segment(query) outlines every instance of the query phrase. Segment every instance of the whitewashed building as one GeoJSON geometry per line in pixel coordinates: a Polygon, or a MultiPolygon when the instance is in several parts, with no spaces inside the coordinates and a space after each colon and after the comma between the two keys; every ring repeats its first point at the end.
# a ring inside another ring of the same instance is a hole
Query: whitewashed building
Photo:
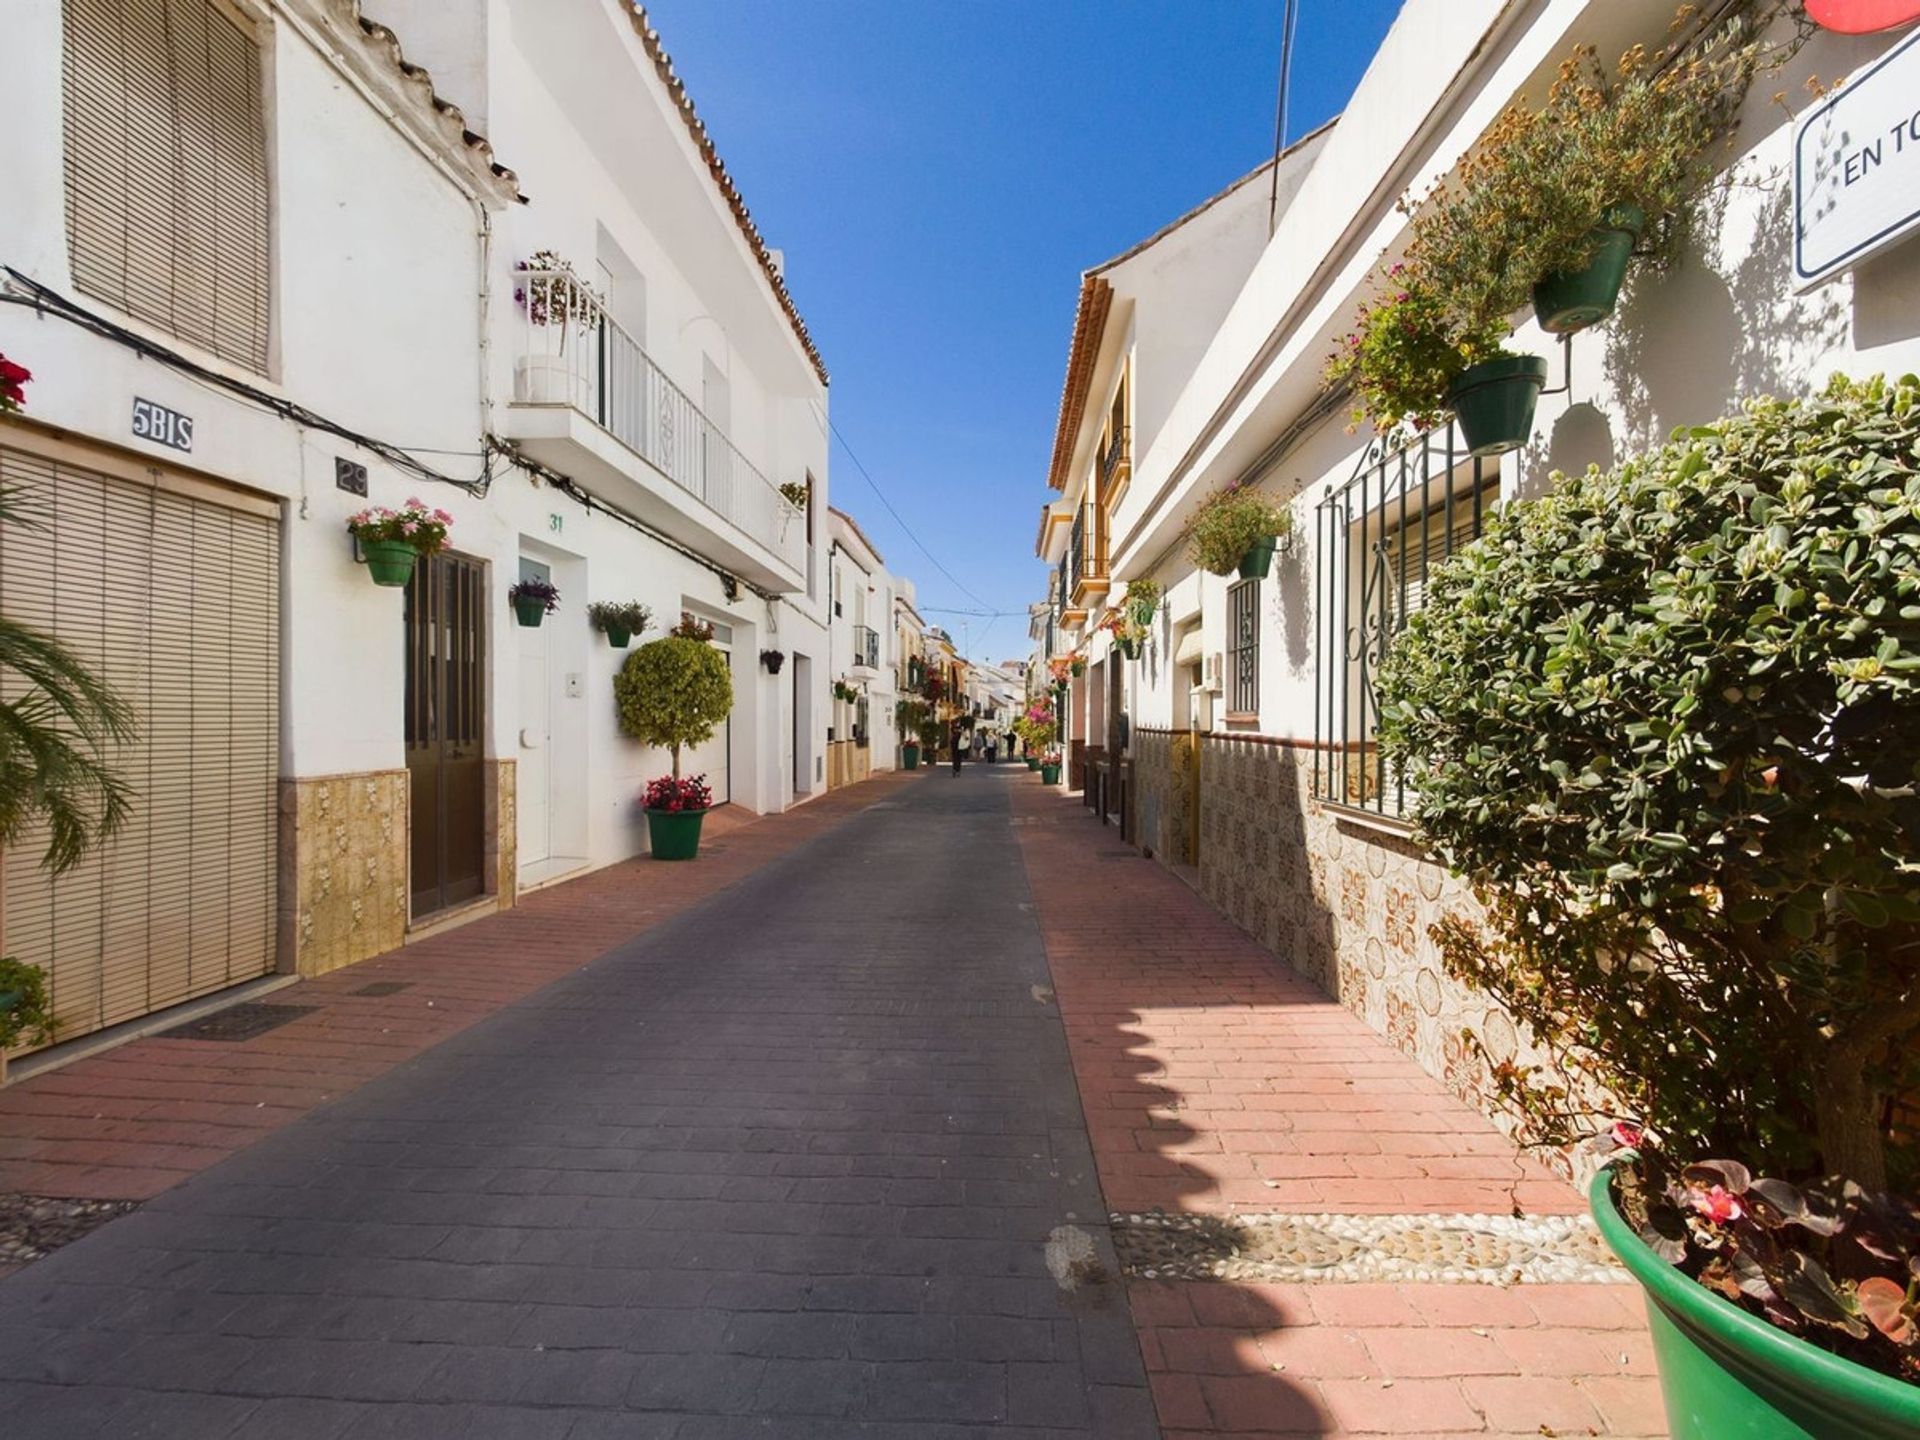
{"type": "Polygon", "coordinates": [[[618,733],[610,683],[622,656],[586,623],[591,600],[638,600],[653,609],[652,639],[686,610],[712,622],[733,666],[733,716],[692,761],[730,804],[772,812],[825,789],[830,664],[826,626],[827,376],[783,279],[641,9],[617,0],[445,4],[398,0],[15,0],[0,57],[10,136],[0,155],[0,351],[35,372],[24,414],[0,421],[0,480],[26,487],[46,526],[0,536],[0,608],[64,638],[134,701],[143,733],[120,757],[137,793],[134,826],[78,871],[51,882],[27,846],[5,856],[4,950],[47,969],[64,1037],[103,1030],[267,975],[324,972],[513,901],[518,891],[643,851],[638,787],[667,763],[618,733]],[[453,515],[451,546],[401,591],[371,584],[344,525],[353,510],[415,496],[453,515]],[[505,592],[524,576],[558,585],[560,606],[539,628],[517,625],[505,592]]]}
{"type": "Polygon", "coordinates": [[[831,589],[829,652],[835,685],[829,744],[829,774],[831,787],[858,782],[874,772],[897,769],[898,636],[893,618],[900,580],[886,570],[883,557],[849,514],[830,508],[828,518],[831,589]]]}
{"type": "Polygon", "coordinates": [[[1349,401],[1323,384],[1326,358],[1406,235],[1398,200],[1449,174],[1509,102],[1542,96],[1563,59],[1584,44],[1606,59],[1641,41],[1657,49],[1675,15],[1672,0],[1408,0],[1340,120],[1297,150],[1272,237],[1247,250],[1221,235],[1218,264],[1245,279],[1199,346],[1169,342],[1126,320],[1118,276],[1106,301],[1090,274],[1073,343],[1040,552],[1054,567],[1048,607],[1035,618],[1036,656],[1080,646],[1090,665],[1070,695],[1070,733],[1092,758],[1070,778],[1157,858],[1188,870],[1206,895],[1278,956],[1325,986],[1464,1097],[1490,1104],[1473,1033],[1501,1060],[1528,1050],[1508,1016],[1446,975],[1428,931],[1435,918],[1473,903],[1413,839],[1401,789],[1377,759],[1369,673],[1421,593],[1427,568],[1476,533],[1491,505],[1544,488],[1552,471],[1606,464],[1659,442],[1675,427],[1717,420],[1749,394],[1810,394],[1831,375],[1920,370],[1920,260],[1913,145],[1900,149],[1875,116],[1903,125],[1920,79],[1920,31],[1852,38],[1815,30],[1784,68],[1752,86],[1727,161],[1735,182],[1712,191],[1676,264],[1635,269],[1614,317],[1561,343],[1518,316],[1512,347],[1549,356],[1550,374],[1528,446],[1472,462],[1446,429],[1409,444],[1348,428],[1349,401]],[[1237,580],[1196,572],[1181,532],[1205,496],[1233,483],[1255,484],[1292,510],[1296,533],[1267,580],[1237,580]],[[1159,581],[1166,597],[1140,660],[1124,661],[1096,629],[1101,607],[1142,577],[1159,581]],[[1846,133],[1882,152],[1853,162],[1867,195],[1844,196],[1846,133]],[[1170,396],[1142,403],[1156,364],[1181,370],[1170,396]],[[1859,113],[1837,115],[1809,95],[1809,76],[1819,80],[1859,113]],[[1107,461],[1116,432],[1133,445],[1107,461]]]}

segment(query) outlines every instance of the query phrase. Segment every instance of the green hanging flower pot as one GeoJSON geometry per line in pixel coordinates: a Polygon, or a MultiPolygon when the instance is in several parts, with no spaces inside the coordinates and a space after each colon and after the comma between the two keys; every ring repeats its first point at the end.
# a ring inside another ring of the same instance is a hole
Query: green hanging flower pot
{"type": "Polygon", "coordinates": [[[606,628],[605,632],[609,646],[616,649],[627,649],[632,639],[631,630],[625,626],[609,623],[606,628]]]}
{"type": "Polygon", "coordinates": [[[1241,579],[1264,579],[1269,576],[1278,541],[1276,536],[1267,536],[1255,542],[1242,556],[1238,564],[1238,573],[1241,579]]]}
{"type": "Polygon", "coordinates": [[[1530,439],[1536,405],[1547,376],[1546,358],[1533,355],[1502,355],[1465,369],[1450,385],[1446,401],[1453,410],[1470,454],[1479,458],[1496,455],[1520,447],[1530,439]]]}
{"type": "Polygon", "coordinates": [[[1893,1440],[1920,1435],[1920,1389],[1814,1346],[1725,1300],[1667,1262],[1642,1242],[1613,1204],[1613,1171],[1604,1168],[1592,1181],[1588,1200],[1601,1235],[1645,1291],[1650,1326],[1672,1440],[1893,1440]]]}
{"type": "Polygon", "coordinates": [[[1122,655],[1129,660],[1134,660],[1138,659],[1141,647],[1138,639],[1122,636],[1116,642],[1122,655]]]}
{"type": "Polygon", "coordinates": [[[403,587],[410,582],[419,553],[414,546],[403,541],[362,539],[359,543],[370,576],[376,585],[384,587],[403,587]]]}
{"type": "Polygon", "coordinates": [[[1536,283],[1532,293],[1535,315],[1542,328],[1552,334],[1572,334],[1612,315],[1635,247],[1647,221],[1643,210],[1634,205],[1620,205],[1605,210],[1602,223],[1591,232],[1593,247],[1591,259],[1580,269],[1551,272],[1536,283]]]}
{"type": "Polygon", "coordinates": [[[541,626],[547,612],[546,601],[535,597],[515,596],[512,603],[520,626],[534,628],[541,626]]]}

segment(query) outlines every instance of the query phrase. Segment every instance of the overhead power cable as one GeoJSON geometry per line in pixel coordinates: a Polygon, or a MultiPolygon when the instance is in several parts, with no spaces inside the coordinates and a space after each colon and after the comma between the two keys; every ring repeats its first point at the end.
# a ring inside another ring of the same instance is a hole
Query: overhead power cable
{"type": "Polygon", "coordinates": [[[833,435],[880,502],[906,535],[941,575],[954,585],[957,590],[984,610],[993,610],[992,605],[973,592],[954,576],[919,538],[887,497],[854,451],[841,430],[829,417],[828,423],[833,435]]]}

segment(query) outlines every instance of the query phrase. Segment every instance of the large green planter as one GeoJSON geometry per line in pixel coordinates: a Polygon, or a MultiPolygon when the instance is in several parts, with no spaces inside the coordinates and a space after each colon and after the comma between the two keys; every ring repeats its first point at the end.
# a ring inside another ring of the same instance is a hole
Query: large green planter
{"type": "Polygon", "coordinates": [[[1771,1325],[1703,1287],[1648,1248],[1615,1209],[1612,1196],[1612,1170],[1601,1170],[1591,1185],[1589,1199],[1601,1235],[1645,1290],[1650,1325],[1672,1440],[1910,1440],[1920,1433],[1920,1389],[1838,1357],[1771,1325]]]}
{"type": "Polygon", "coordinates": [[[1635,205],[1611,206],[1591,235],[1594,245],[1592,259],[1580,270],[1550,272],[1534,285],[1532,295],[1536,318],[1543,329],[1554,334],[1571,334],[1607,318],[1614,310],[1634,248],[1645,226],[1645,212],[1635,205]]]}
{"type": "Polygon", "coordinates": [[[1025,759],[1025,766],[1031,771],[1038,771],[1040,767],[1040,763],[1037,757],[1027,756],[1025,759]]]}
{"type": "Polygon", "coordinates": [[[369,574],[376,585],[387,587],[404,587],[411,578],[419,552],[411,545],[403,541],[385,540],[360,540],[360,550],[366,562],[369,574]]]}
{"type": "Polygon", "coordinates": [[[652,859],[666,861],[690,860],[696,858],[705,811],[672,811],[648,809],[645,813],[648,820],[650,851],[652,859]]]}
{"type": "Polygon", "coordinates": [[[520,626],[532,628],[537,628],[543,623],[547,610],[545,601],[534,597],[514,596],[511,600],[520,626]]]}
{"type": "Polygon", "coordinates": [[[1060,777],[1060,767],[1056,765],[1043,765],[1039,767],[1043,784],[1049,786],[1057,784],[1060,777]]]}
{"type": "Polygon", "coordinates": [[[1241,579],[1264,579],[1269,576],[1277,545],[1277,537],[1269,536],[1256,541],[1242,556],[1238,565],[1238,573],[1241,579]]]}
{"type": "Polygon", "coordinates": [[[1548,374],[1545,357],[1530,355],[1504,355],[1468,368],[1453,381],[1447,395],[1470,454],[1479,457],[1501,454],[1525,444],[1530,437],[1536,404],[1548,374]]]}
{"type": "Polygon", "coordinates": [[[920,762],[920,750],[917,745],[909,744],[902,747],[902,768],[908,771],[917,770],[920,762]]]}

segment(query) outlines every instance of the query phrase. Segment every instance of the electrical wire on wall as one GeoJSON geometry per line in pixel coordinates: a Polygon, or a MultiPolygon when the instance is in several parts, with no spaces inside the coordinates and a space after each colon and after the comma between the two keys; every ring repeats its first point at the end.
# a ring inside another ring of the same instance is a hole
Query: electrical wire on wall
{"type": "Polygon", "coordinates": [[[24,307],[61,320],[120,345],[181,374],[203,387],[225,392],[306,429],[326,433],[382,458],[395,468],[424,481],[452,486],[478,498],[485,498],[491,479],[486,452],[426,451],[422,453],[477,455],[482,461],[481,476],[471,481],[448,475],[419,460],[407,447],[372,437],[293,402],[200,363],[88,309],[8,266],[4,274],[25,294],[0,293],[0,302],[24,307]]]}

